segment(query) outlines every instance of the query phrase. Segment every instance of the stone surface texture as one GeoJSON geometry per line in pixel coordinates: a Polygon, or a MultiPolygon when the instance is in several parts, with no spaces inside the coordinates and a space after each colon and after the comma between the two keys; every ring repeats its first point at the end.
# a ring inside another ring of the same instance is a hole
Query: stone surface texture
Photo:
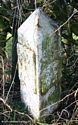
{"type": "Polygon", "coordinates": [[[60,95],[61,89],[60,89],[62,65],[61,62],[61,54],[62,48],[61,46],[60,35],[58,31],[56,33],[55,31],[58,27],[58,25],[45,14],[42,10],[43,9],[38,8],[33,12],[23,24],[19,27],[18,32],[18,42],[17,46],[18,60],[18,66],[20,82],[21,97],[25,104],[29,109],[33,116],[33,117],[37,119],[43,116],[48,115],[54,111],[57,108],[58,104],[52,105],[60,99],[60,95]]]}

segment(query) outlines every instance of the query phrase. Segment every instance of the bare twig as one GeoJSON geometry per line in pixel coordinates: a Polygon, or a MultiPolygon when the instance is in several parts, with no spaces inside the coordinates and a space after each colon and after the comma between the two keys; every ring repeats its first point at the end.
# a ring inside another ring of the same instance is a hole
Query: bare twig
{"type": "Polygon", "coordinates": [[[21,115],[27,116],[32,122],[33,120],[29,115],[22,112],[20,112],[16,110],[14,110],[15,112],[21,115]]]}
{"type": "Polygon", "coordinates": [[[0,100],[12,113],[12,107],[11,109],[10,105],[8,105],[4,99],[0,98],[0,100]]]}
{"type": "Polygon", "coordinates": [[[12,111],[3,111],[5,112],[0,112],[0,116],[2,114],[10,113],[12,111]]]}
{"type": "Polygon", "coordinates": [[[70,17],[61,25],[53,32],[50,34],[51,36],[58,31],[65,25],[66,25],[75,14],[78,13],[78,10],[74,8],[74,10],[70,17]]]}
{"type": "Polygon", "coordinates": [[[78,89],[76,90],[71,93],[67,95],[62,99],[56,102],[55,103],[45,107],[46,108],[41,109],[40,112],[42,112],[51,107],[62,102],[67,98],[73,95],[74,93],[75,95],[75,91],[77,94],[78,89]]]}
{"type": "Polygon", "coordinates": [[[56,2],[58,0],[54,0],[49,3],[52,4],[56,2]]]}
{"type": "Polygon", "coordinates": [[[35,0],[35,10],[37,7],[37,1],[35,0]]]}
{"type": "MultiPolygon", "coordinates": [[[[77,102],[78,102],[78,100],[77,100],[73,102],[67,106],[63,109],[62,110],[60,114],[58,112],[57,114],[59,118],[58,118],[56,122],[57,122],[61,119],[63,118],[61,117],[64,111],[65,112],[66,112],[69,119],[69,112],[67,111],[67,107],[68,108],[77,102]]],[[[66,118],[66,120],[67,120],[67,119],[66,118]]]]}
{"type": "MultiPolygon", "coordinates": [[[[1,112],[3,113],[0,113],[0,115],[2,115],[9,119],[9,117],[5,112],[1,112]]],[[[8,114],[10,111],[7,111],[8,114]]]]}
{"type": "Polygon", "coordinates": [[[6,97],[5,100],[5,102],[7,102],[9,95],[9,94],[14,83],[15,77],[16,76],[17,64],[16,65],[14,76],[11,84],[6,97]]]}

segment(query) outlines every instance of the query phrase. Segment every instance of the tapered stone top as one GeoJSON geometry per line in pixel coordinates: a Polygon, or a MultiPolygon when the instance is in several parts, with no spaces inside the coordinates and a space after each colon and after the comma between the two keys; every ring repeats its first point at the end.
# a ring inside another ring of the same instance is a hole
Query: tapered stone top
{"type": "Polygon", "coordinates": [[[33,12],[23,24],[19,27],[18,32],[18,42],[17,46],[18,60],[18,68],[19,72],[20,84],[21,96],[26,106],[28,106],[30,111],[32,114],[34,118],[38,119],[38,118],[43,116],[44,115],[48,115],[54,111],[57,107],[59,105],[48,106],[52,104],[53,104],[59,100],[60,98],[60,88],[61,72],[62,68],[61,67],[61,49],[62,51],[60,39],[59,32],[55,32],[55,31],[58,27],[56,23],[45,14],[42,10],[43,9],[38,8],[33,12]]]}

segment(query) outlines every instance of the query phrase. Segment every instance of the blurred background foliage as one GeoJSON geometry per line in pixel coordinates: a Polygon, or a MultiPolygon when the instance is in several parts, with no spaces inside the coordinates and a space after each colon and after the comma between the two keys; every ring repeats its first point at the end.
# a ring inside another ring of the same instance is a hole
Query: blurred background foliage
{"type": "MultiPolygon", "coordinates": [[[[42,7],[45,12],[49,16],[58,23],[61,34],[61,41],[63,48],[63,59],[62,81],[61,85],[62,89],[62,98],[76,90],[78,87],[78,0],[36,0],[36,3],[37,7],[42,7]]],[[[12,80],[12,76],[14,75],[17,62],[16,46],[17,42],[17,30],[18,28],[35,9],[35,0],[0,0],[0,55],[3,57],[5,65],[5,87],[6,91],[8,91],[8,89],[10,85],[12,80]]],[[[77,100],[78,100],[77,92],[75,97],[74,94],[73,94],[67,98],[60,104],[59,109],[57,109],[56,113],[54,113],[51,117],[51,119],[49,116],[48,120],[46,118],[46,122],[48,121],[48,123],[51,122],[51,123],[55,121],[56,123],[57,119],[59,119],[58,122],[60,121],[62,125],[74,125],[78,124],[78,104],[77,100]],[[64,108],[65,110],[66,111],[62,112],[64,108]]],[[[20,103],[20,94],[19,84],[18,73],[17,71],[16,76],[14,81],[15,83],[13,86],[10,94],[11,96],[8,101],[14,107],[16,106],[17,109],[21,109],[18,107],[21,107],[22,103],[20,103]],[[16,99],[19,106],[16,105],[16,99]]],[[[11,113],[11,118],[9,117],[10,121],[14,115],[12,114],[11,113]]],[[[16,120],[16,117],[14,117],[14,120],[16,120]]],[[[7,92],[5,92],[5,97],[6,95],[7,92]]]]}

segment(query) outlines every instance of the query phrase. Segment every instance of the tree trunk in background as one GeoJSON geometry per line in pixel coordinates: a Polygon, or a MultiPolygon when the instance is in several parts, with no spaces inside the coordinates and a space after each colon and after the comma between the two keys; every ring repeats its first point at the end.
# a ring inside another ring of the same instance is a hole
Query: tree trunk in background
{"type": "Polygon", "coordinates": [[[12,48],[12,79],[13,77],[15,72],[15,68],[17,63],[17,53],[16,49],[17,41],[17,31],[18,25],[18,21],[16,17],[17,13],[17,9],[16,9],[14,14],[13,27],[13,35],[12,48]]]}

